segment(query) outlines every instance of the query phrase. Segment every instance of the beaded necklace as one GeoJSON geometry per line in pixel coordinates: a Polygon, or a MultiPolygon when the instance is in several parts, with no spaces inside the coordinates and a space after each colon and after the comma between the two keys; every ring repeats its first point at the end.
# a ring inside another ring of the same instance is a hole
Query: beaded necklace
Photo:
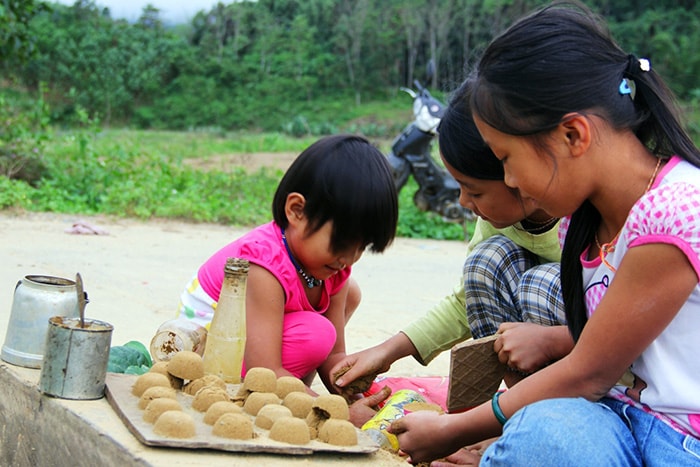
{"type": "Polygon", "coordinates": [[[282,239],[289,257],[292,263],[298,272],[302,277],[306,283],[307,287],[311,289],[312,288],[322,285],[323,281],[315,278],[306,272],[301,266],[295,259],[288,245],[284,229],[281,229],[282,239]]]}
{"type": "Polygon", "coordinates": [[[538,234],[546,232],[550,230],[560,219],[556,217],[552,217],[545,221],[536,221],[526,218],[520,222],[521,229],[518,229],[533,234],[538,234]],[[526,224],[532,225],[530,227],[526,227],[526,224]]]}
{"type": "MultiPolygon", "coordinates": [[[[606,258],[607,254],[615,251],[615,246],[621,232],[624,227],[624,223],[623,226],[609,242],[601,244],[598,238],[597,231],[594,235],[594,239],[599,251],[599,256],[602,263],[610,269],[613,273],[616,272],[616,268],[609,263],[606,258]]],[[[661,164],[661,158],[659,158],[655,168],[644,192],[645,193],[649,191],[655,180],[661,164]]]]}

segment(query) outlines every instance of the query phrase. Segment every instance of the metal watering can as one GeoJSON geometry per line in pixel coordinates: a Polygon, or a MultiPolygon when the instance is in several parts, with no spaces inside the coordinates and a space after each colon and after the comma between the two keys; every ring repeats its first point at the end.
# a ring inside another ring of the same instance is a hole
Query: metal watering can
{"type": "Polygon", "coordinates": [[[63,278],[43,275],[27,275],[17,283],[14,293],[12,307],[4,344],[1,353],[2,360],[15,365],[31,368],[41,368],[45,350],[45,344],[50,318],[54,316],[62,316],[70,318],[79,317],[80,312],[77,285],[75,281],[63,278]]]}

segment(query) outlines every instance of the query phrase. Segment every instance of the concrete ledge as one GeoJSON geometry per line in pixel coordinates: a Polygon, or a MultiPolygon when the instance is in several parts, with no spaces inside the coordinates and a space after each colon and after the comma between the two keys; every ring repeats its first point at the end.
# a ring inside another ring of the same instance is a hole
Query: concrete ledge
{"type": "MultiPolygon", "coordinates": [[[[41,394],[36,384],[31,381],[21,379],[20,375],[10,369],[8,364],[1,364],[0,369],[0,384],[3,389],[0,393],[0,418],[2,422],[2,430],[0,440],[0,464],[17,466],[29,465],[33,466],[65,464],[92,466],[99,465],[149,465],[145,461],[134,456],[107,433],[102,432],[72,411],[60,400],[41,394]]],[[[79,401],[97,411],[106,411],[111,409],[105,399],[94,401],[79,401]]],[[[39,370],[25,370],[32,376],[38,377],[39,370]]]]}

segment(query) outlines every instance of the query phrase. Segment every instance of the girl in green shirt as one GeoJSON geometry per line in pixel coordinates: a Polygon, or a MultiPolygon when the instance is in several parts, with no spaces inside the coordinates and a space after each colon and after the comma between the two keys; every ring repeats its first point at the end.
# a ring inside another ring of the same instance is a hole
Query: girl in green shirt
{"type": "Polygon", "coordinates": [[[410,355],[425,366],[440,353],[471,337],[478,338],[498,333],[500,338],[493,345],[500,359],[514,371],[507,373],[506,383],[512,385],[524,375],[533,372],[568,353],[573,343],[566,329],[559,277],[560,246],[557,234],[558,220],[537,207],[531,199],[524,198],[505,184],[502,164],[484,143],[473,122],[469,105],[470,84],[467,79],[453,95],[439,127],[440,155],[447,169],[460,185],[460,203],[479,216],[474,235],[468,245],[462,280],[449,294],[422,317],[385,342],[346,357],[331,371],[332,375],[342,368],[352,367],[335,382],[340,388],[359,378],[387,371],[394,361],[410,355]]]}

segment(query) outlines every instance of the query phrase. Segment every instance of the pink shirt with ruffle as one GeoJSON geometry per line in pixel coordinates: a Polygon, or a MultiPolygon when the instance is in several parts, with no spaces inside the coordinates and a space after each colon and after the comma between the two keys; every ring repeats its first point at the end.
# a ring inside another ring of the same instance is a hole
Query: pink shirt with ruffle
{"type": "Polygon", "coordinates": [[[273,222],[269,222],[256,228],[214,253],[200,268],[198,272],[198,279],[202,288],[213,300],[218,301],[219,296],[224,276],[224,267],[228,257],[237,257],[247,259],[253,264],[263,267],[275,276],[283,288],[286,296],[284,313],[299,311],[314,311],[320,313],[326,313],[330,304],[330,298],[341,290],[351,273],[351,267],[347,267],[323,282],[322,287],[323,292],[317,308],[310,304],[305,291],[306,285],[299,277],[296,270],[289,257],[283,241],[280,227],[273,222]]]}

